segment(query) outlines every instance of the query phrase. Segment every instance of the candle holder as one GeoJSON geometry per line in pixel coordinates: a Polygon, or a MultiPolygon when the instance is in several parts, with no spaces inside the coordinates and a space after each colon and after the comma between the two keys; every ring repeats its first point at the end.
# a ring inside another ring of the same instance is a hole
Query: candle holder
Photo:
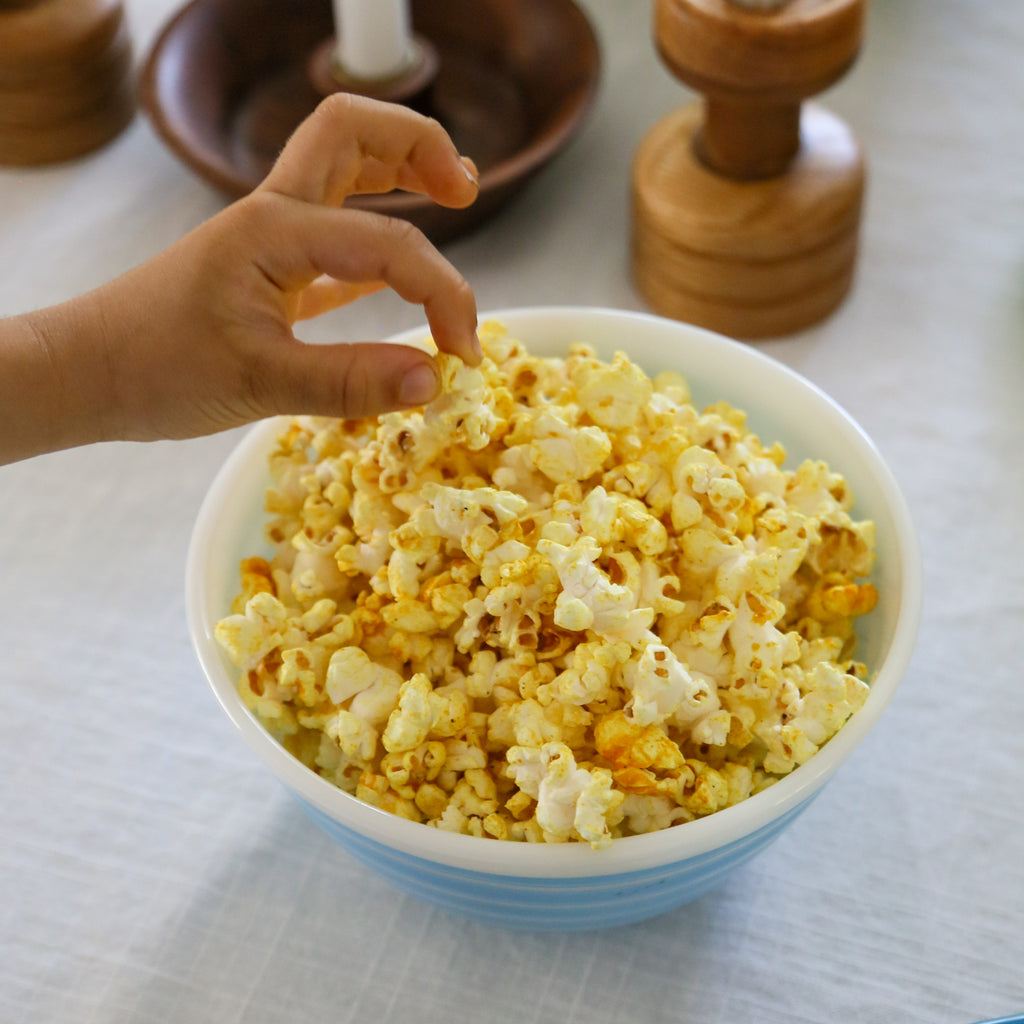
{"type": "Polygon", "coordinates": [[[657,312],[745,339],[782,335],[813,324],[832,312],[848,293],[854,271],[865,171],[861,149],[845,122],[818,105],[802,102],[842,77],[860,50],[866,0],[655,0],[654,33],[660,55],[674,75],[704,95],[704,101],[681,108],[654,125],[637,150],[633,167],[632,269],[639,291],[657,312]]]}
{"type": "Polygon", "coordinates": [[[411,0],[411,19],[420,59],[400,80],[374,84],[384,95],[338,76],[332,62],[334,24],[329,0],[192,0],[165,26],[144,63],[140,78],[140,103],[168,147],[209,182],[233,198],[247,194],[265,177],[288,137],[329,91],[355,90],[402,102],[436,118],[445,126],[460,151],[475,160],[480,172],[480,198],[470,207],[457,211],[438,206],[427,197],[405,192],[350,197],[345,205],[408,219],[437,244],[473,230],[509,202],[533,176],[565,147],[584,121],[595,97],[600,63],[597,41],[586,15],[570,0],[411,0]]]}
{"type": "Polygon", "coordinates": [[[357,78],[344,70],[336,56],[336,41],[333,36],[325,40],[313,53],[308,66],[310,80],[319,94],[326,96],[337,91],[346,91],[386,102],[400,103],[427,115],[431,112],[433,87],[439,68],[439,58],[436,48],[422,36],[414,36],[412,40],[412,56],[407,66],[396,74],[374,79],[357,78]]]}
{"type": "Polygon", "coordinates": [[[60,162],[87,154],[115,138],[132,119],[134,113],[130,41],[120,0],[0,0],[0,165],[29,166],[60,162]]]}

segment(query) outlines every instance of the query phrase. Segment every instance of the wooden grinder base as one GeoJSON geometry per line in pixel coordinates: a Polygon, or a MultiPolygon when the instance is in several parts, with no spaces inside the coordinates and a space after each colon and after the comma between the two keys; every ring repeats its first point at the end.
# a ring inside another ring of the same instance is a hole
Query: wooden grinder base
{"type": "Polygon", "coordinates": [[[800,103],[846,71],[859,48],[863,4],[858,0],[791,0],[776,12],[746,11],[728,0],[659,0],[655,25],[661,55],[676,75],[705,93],[705,100],[678,110],[656,124],[636,151],[632,183],[632,271],[639,292],[656,312],[744,339],[778,336],[807,327],[831,313],[849,291],[855,267],[865,172],[860,146],[843,121],[817,105],[800,103]]]}
{"type": "Polygon", "coordinates": [[[104,145],[120,133],[132,119],[134,110],[130,39],[121,0],[0,0],[0,164],[23,166],[48,164],[81,156],[104,145]]]}

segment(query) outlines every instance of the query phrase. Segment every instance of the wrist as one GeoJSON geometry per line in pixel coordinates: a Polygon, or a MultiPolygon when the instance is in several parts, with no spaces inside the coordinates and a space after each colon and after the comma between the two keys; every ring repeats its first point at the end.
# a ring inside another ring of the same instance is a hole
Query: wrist
{"type": "Polygon", "coordinates": [[[101,310],[85,295],[62,304],[0,321],[0,462],[9,462],[48,452],[119,437],[117,406],[112,397],[110,363],[101,310]]]}

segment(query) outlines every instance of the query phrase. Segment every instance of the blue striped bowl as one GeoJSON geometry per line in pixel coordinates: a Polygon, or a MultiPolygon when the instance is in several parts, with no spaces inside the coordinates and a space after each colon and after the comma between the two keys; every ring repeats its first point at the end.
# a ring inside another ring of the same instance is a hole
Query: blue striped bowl
{"type": "MultiPolygon", "coordinates": [[[[311,772],[275,742],[243,705],[235,689],[236,672],[212,637],[215,623],[226,614],[237,588],[239,560],[267,549],[262,538],[263,494],[268,482],[266,457],[281,427],[280,420],[258,424],[242,440],[215,479],[199,513],[188,554],[186,591],[189,626],[196,652],[216,696],[243,739],[313,818],[343,849],[400,890],[426,902],[493,925],[524,930],[588,930],[625,924],[657,915],[698,897],[763,849],[798,816],[869,731],[886,707],[909,664],[920,620],[922,571],[916,534],[900,490],[873,443],[845,412],[810,383],[754,348],[675,321],[615,310],[557,307],[492,312],[537,354],[559,354],[573,341],[588,342],[607,358],[620,348],[652,373],[671,368],[685,373],[698,404],[723,398],[749,413],[749,424],[767,442],[782,441],[793,463],[805,457],[823,458],[847,478],[857,498],[857,514],[876,522],[878,559],[873,579],[881,595],[876,611],[860,622],[858,656],[873,669],[871,693],[865,705],[821,751],[786,778],[740,804],[707,817],[652,834],[620,839],[598,852],[583,844],[518,844],[451,834],[395,817],[354,799],[311,772]]],[[[425,334],[421,328],[395,339],[416,344],[425,334]]]]}

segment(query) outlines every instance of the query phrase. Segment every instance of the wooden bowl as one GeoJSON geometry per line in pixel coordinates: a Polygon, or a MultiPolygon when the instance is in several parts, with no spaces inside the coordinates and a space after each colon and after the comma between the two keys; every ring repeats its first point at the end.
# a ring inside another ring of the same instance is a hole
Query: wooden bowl
{"type": "MultiPolygon", "coordinates": [[[[600,65],[598,45],[588,19],[572,0],[411,0],[413,30],[438,52],[439,68],[428,98],[427,111],[446,127],[461,152],[475,160],[481,173],[480,199],[467,210],[447,210],[420,196],[403,192],[350,198],[350,206],[406,218],[437,243],[470,231],[508,202],[536,172],[564,148],[582,123],[595,97],[600,65]]],[[[141,69],[139,103],[169,147],[198,173],[233,198],[245,195],[263,179],[290,134],[322,98],[309,72],[310,59],[335,30],[329,0],[191,0],[163,30],[141,69]]]]}

